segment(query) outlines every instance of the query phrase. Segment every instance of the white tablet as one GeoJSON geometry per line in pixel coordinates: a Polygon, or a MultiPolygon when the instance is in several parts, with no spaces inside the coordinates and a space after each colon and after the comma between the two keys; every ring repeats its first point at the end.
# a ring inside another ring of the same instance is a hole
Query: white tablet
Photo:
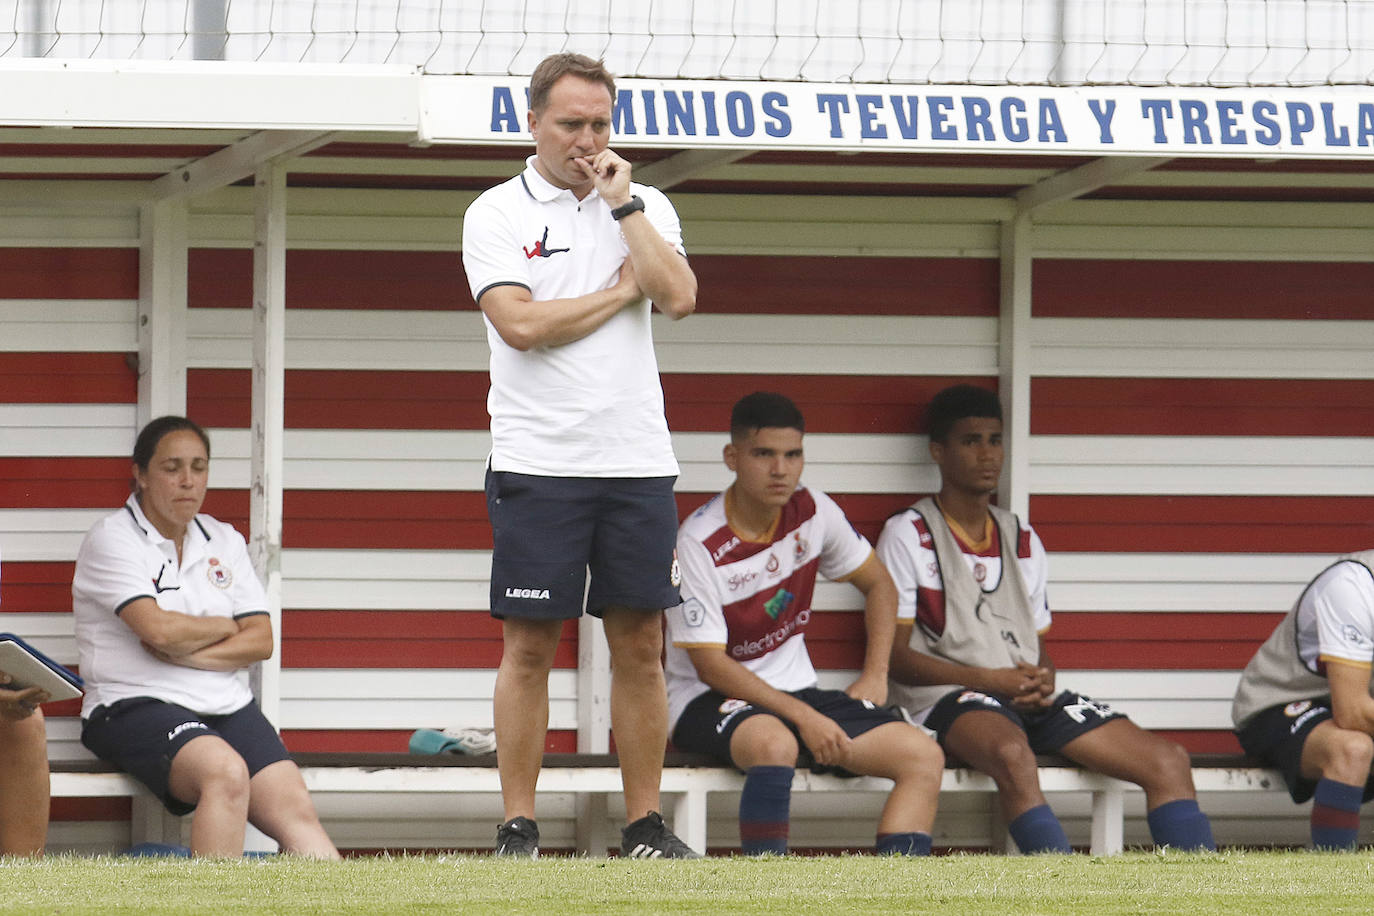
{"type": "Polygon", "coordinates": [[[0,688],[15,690],[35,686],[41,687],[49,693],[52,701],[73,699],[82,696],[83,681],[78,675],[50,659],[18,637],[9,633],[0,633],[0,670],[10,676],[11,681],[0,688]]]}

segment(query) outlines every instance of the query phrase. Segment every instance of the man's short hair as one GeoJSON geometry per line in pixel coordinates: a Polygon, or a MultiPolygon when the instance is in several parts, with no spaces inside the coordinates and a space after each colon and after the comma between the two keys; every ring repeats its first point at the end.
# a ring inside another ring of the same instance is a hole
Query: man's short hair
{"type": "Polygon", "coordinates": [[[548,56],[536,67],[531,77],[529,92],[529,103],[531,110],[538,114],[546,108],[551,87],[563,76],[571,74],[592,82],[599,82],[607,88],[614,103],[616,96],[614,77],[606,68],[603,61],[593,59],[585,55],[571,52],[564,52],[548,56]]]}
{"type": "Polygon", "coordinates": [[[803,414],[790,399],[783,395],[771,392],[755,392],[741,398],[732,408],[730,431],[732,440],[742,439],[758,429],[767,428],[793,428],[803,433],[805,429],[803,414]]]}
{"type": "Polygon", "coordinates": [[[998,396],[992,391],[969,384],[960,384],[943,389],[933,397],[927,409],[927,431],[931,442],[944,443],[956,422],[968,417],[1003,419],[1002,407],[998,396]]]}

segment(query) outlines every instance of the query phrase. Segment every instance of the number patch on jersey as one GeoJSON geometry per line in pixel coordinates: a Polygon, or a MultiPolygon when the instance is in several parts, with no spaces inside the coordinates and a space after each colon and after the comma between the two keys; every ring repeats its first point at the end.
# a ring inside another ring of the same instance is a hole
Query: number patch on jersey
{"type": "Polygon", "coordinates": [[[697,627],[703,623],[705,615],[705,609],[701,602],[695,598],[689,598],[682,606],[684,619],[688,626],[697,627]]]}

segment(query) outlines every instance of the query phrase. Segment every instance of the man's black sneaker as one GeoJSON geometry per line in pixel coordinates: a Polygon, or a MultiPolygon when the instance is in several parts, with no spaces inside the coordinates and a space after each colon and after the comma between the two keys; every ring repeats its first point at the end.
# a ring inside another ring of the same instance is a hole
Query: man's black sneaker
{"type": "Polygon", "coordinates": [[[669,830],[658,812],[651,811],[648,815],[627,826],[622,832],[621,857],[642,858],[697,859],[703,857],[688,847],[684,842],[669,830]]]}
{"type": "Polygon", "coordinates": [[[539,832],[536,822],[523,816],[517,816],[498,827],[495,855],[512,857],[537,859],[539,855],[539,832]]]}

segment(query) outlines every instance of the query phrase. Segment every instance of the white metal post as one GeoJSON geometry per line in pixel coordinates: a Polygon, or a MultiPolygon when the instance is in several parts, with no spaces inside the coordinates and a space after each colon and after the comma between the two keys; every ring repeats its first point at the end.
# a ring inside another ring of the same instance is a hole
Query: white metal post
{"type": "Polygon", "coordinates": [[[191,11],[192,21],[192,57],[197,60],[224,60],[224,54],[229,35],[227,31],[227,0],[195,0],[191,11]]]}
{"type": "Polygon", "coordinates": [[[1118,156],[1101,158],[1050,176],[1016,193],[1016,215],[1002,223],[999,341],[1000,388],[1005,417],[1004,438],[1007,454],[999,489],[999,504],[1029,521],[1030,461],[1029,453],[1032,367],[1032,287],[1034,256],[1034,215],[1058,203],[1070,200],[1169,162],[1167,157],[1118,156]]]}
{"type": "Polygon", "coordinates": [[[260,166],[255,175],[255,225],[253,271],[253,348],[251,398],[250,552],[255,568],[266,589],[276,652],[257,668],[255,689],[265,715],[276,724],[280,710],[281,562],[283,485],[285,317],[286,169],[281,163],[269,162],[260,166]]]}
{"type": "Polygon", "coordinates": [[[1030,422],[1032,269],[1033,265],[1033,230],[1029,213],[1021,210],[1011,219],[1003,222],[1001,232],[1001,252],[999,344],[1000,392],[1004,414],[1004,442],[1006,454],[998,496],[999,505],[1027,520],[1030,486],[1029,428],[1030,422]]]}
{"type": "MultiPolygon", "coordinates": [[[[253,352],[251,394],[251,423],[250,556],[265,588],[275,650],[272,656],[253,668],[254,690],[265,715],[275,724],[279,723],[282,592],[281,570],[284,409],[286,200],[286,167],[279,162],[270,161],[258,167],[255,176],[255,223],[253,273],[253,352]]],[[[275,851],[277,844],[250,825],[244,842],[246,850],[275,851]]]]}
{"type": "Polygon", "coordinates": [[[141,204],[140,211],[139,301],[137,334],[139,367],[136,425],[139,430],[151,419],[165,414],[184,415],[186,411],[187,359],[187,209],[184,201],[159,200],[141,204]]]}
{"type": "MultiPolygon", "coordinates": [[[[577,710],[577,749],[579,753],[608,753],[610,745],[610,655],[601,620],[585,613],[579,620],[578,637],[577,710]]],[[[607,830],[607,807],[605,794],[580,794],[576,801],[576,848],[581,854],[603,856],[608,847],[607,830]]]]}

